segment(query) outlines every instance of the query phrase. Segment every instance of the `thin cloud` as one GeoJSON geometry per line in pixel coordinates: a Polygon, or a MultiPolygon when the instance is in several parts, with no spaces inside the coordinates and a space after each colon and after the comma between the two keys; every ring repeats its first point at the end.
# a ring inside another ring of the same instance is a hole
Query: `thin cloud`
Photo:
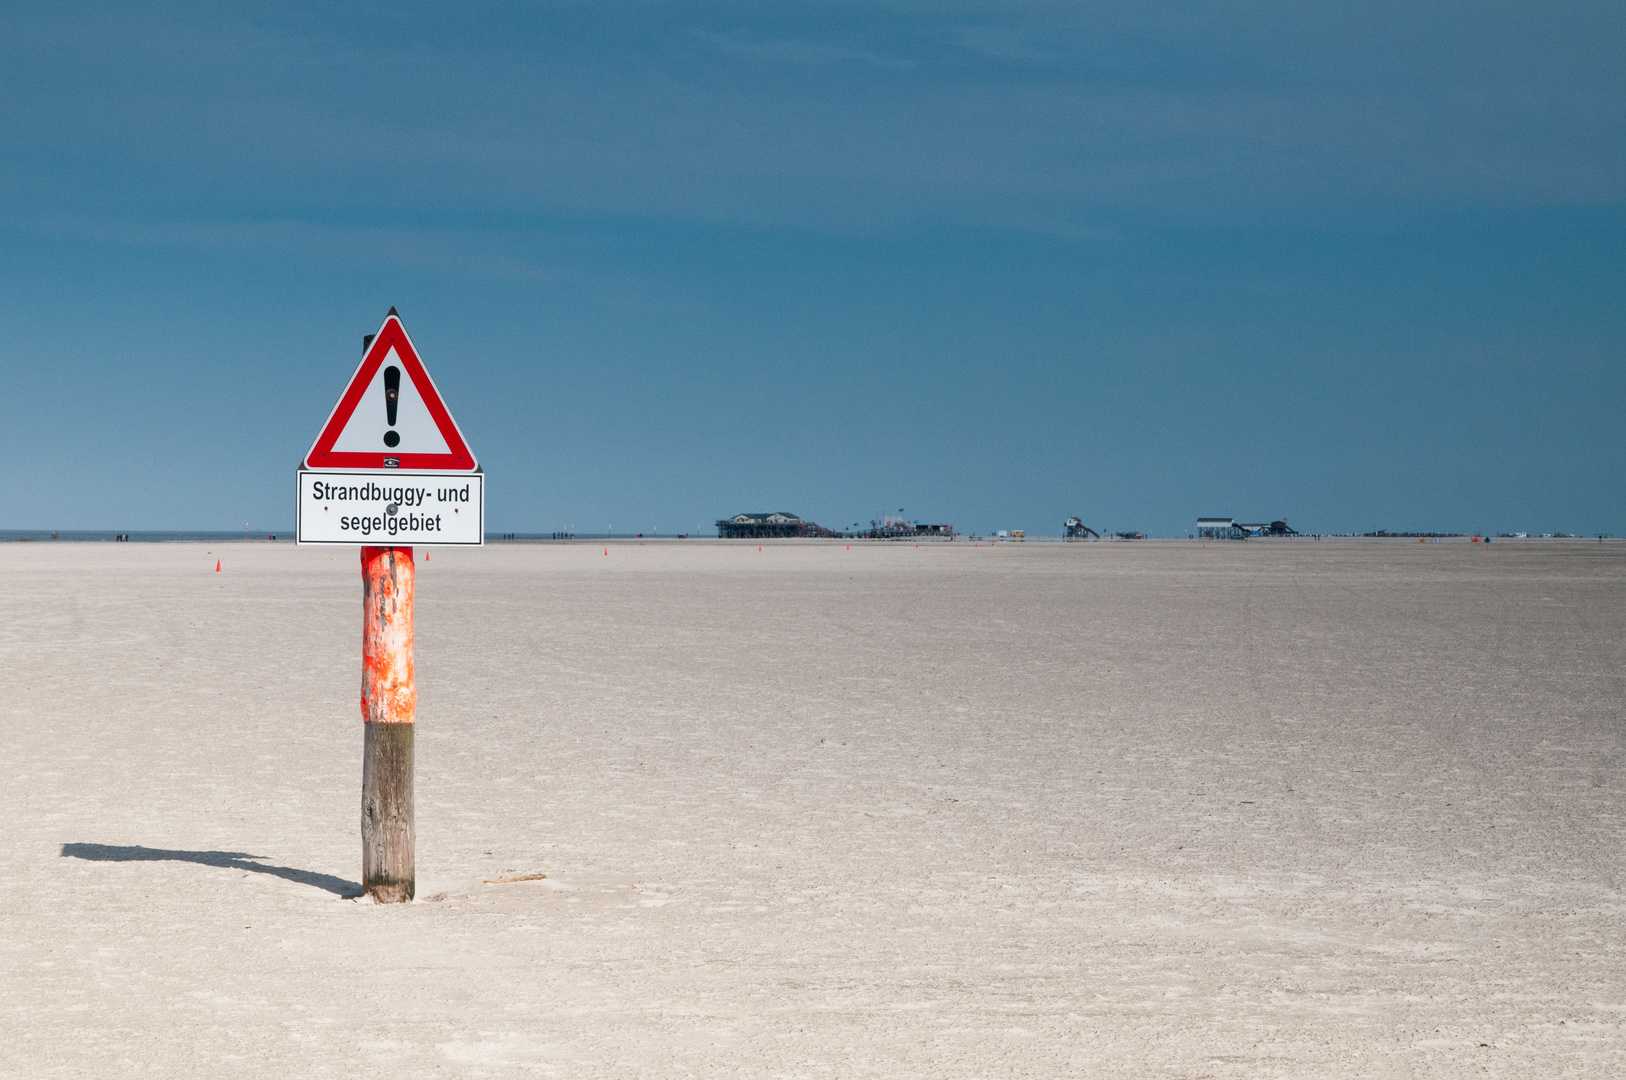
{"type": "Polygon", "coordinates": [[[797,40],[762,41],[700,28],[694,28],[689,32],[695,37],[710,44],[723,53],[766,61],[809,67],[843,64],[856,64],[897,71],[915,70],[919,65],[913,60],[819,41],[797,40]]]}

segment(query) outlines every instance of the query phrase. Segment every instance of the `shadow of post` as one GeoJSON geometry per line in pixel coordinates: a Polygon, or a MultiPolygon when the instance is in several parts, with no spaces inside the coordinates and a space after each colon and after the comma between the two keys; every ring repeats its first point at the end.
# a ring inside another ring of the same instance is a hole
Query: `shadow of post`
{"type": "Polygon", "coordinates": [[[103,862],[158,861],[177,861],[270,875],[301,884],[308,885],[348,898],[361,896],[361,884],[331,875],[269,864],[259,861],[261,857],[241,852],[156,849],[142,846],[124,846],[89,843],[64,843],[61,849],[61,857],[103,862]]]}

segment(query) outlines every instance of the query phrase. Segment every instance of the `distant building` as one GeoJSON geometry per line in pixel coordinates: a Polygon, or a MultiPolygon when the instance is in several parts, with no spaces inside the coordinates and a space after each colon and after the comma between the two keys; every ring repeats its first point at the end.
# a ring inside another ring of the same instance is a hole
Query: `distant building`
{"type": "Polygon", "coordinates": [[[953,526],[946,524],[926,524],[897,517],[884,516],[878,521],[871,521],[869,530],[862,534],[865,538],[897,540],[934,537],[941,538],[952,538],[954,534],[953,526]]]}
{"type": "Polygon", "coordinates": [[[1069,541],[1082,540],[1088,535],[1100,540],[1100,533],[1083,524],[1079,517],[1070,517],[1065,521],[1063,539],[1069,541]]]}
{"type": "Polygon", "coordinates": [[[1299,535],[1283,519],[1265,523],[1239,523],[1231,518],[1206,517],[1198,519],[1197,539],[1245,539],[1253,537],[1281,537],[1299,535]]]}
{"type": "Polygon", "coordinates": [[[808,521],[788,512],[768,513],[742,513],[716,522],[719,537],[731,539],[760,539],[810,537],[831,537],[837,534],[813,522],[808,521]]]}

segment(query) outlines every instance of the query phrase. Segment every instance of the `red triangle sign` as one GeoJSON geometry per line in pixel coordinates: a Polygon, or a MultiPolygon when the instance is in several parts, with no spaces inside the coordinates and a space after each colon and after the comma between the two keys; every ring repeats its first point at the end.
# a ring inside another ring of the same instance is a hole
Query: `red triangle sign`
{"type": "Polygon", "coordinates": [[[474,471],[478,466],[397,316],[392,309],[304,461],[306,469],[385,469],[474,471]]]}

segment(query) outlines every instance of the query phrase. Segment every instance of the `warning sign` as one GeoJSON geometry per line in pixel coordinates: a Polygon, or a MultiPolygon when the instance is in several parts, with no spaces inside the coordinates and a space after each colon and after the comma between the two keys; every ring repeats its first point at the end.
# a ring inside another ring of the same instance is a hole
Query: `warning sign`
{"type": "Polygon", "coordinates": [[[405,331],[393,307],[379,332],[367,341],[363,359],[297,473],[296,541],[301,544],[410,545],[482,545],[484,533],[484,476],[405,331]]]}
{"type": "Polygon", "coordinates": [[[478,466],[393,307],[304,461],[306,469],[396,468],[424,470],[474,471],[478,466]]]}

